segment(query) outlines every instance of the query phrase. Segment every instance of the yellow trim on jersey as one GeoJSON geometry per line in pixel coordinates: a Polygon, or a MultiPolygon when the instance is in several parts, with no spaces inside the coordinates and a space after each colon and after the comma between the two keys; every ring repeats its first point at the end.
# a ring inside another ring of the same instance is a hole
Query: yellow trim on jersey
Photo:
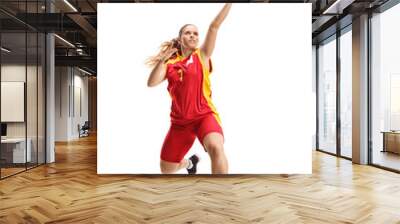
{"type": "Polygon", "coordinates": [[[179,53],[177,57],[173,59],[169,59],[166,64],[166,65],[171,64],[173,64],[181,60],[183,58],[179,55],[179,53]]]}
{"type": "MultiPolygon", "coordinates": [[[[183,57],[177,53],[177,57],[173,59],[168,59],[166,63],[165,64],[166,68],[165,68],[166,70],[165,79],[167,79],[168,66],[169,64],[173,64],[183,59],[183,57]]],[[[173,98],[173,97],[171,93],[169,93],[169,94],[171,98],[172,100],[173,98]]]]}
{"type": "Polygon", "coordinates": [[[177,51],[177,55],[176,58],[172,59],[168,59],[166,63],[165,62],[166,69],[166,73],[168,69],[168,67],[169,64],[174,64],[179,61],[183,59],[183,58],[177,51]]]}
{"type": "Polygon", "coordinates": [[[211,87],[210,82],[211,84],[209,77],[210,73],[208,69],[206,69],[205,64],[204,62],[199,48],[195,50],[199,58],[200,62],[202,66],[203,76],[203,94],[209,106],[213,112],[214,116],[219,124],[220,125],[221,125],[221,121],[218,113],[215,107],[212,102],[211,97],[211,87]]]}

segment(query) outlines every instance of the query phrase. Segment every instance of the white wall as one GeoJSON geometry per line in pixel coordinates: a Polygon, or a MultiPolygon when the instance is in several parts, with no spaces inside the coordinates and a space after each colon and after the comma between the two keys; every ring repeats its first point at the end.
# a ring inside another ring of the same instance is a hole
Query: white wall
{"type": "Polygon", "coordinates": [[[58,141],[67,141],[79,138],[78,128],[78,124],[83,125],[84,122],[88,120],[88,78],[83,76],[83,73],[75,68],[69,67],[56,67],[56,76],[55,107],[56,131],[55,140],[58,141]],[[80,114],[78,105],[82,105],[81,112],[80,114]]]}
{"type": "Polygon", "coordinates": [[[68,123],[67,123],[69,115],[68,111],[69,107],[69,103],[68,102],[69,98],[68,93],[68,87],[70,82],[69,79],[68,67],[56,67],[55,70],[55,141],[68,141],[68,123]]]}
{"type": "MultiPolygon", "coordinates": [[[[84,73],[82,73],[78,70],[75,70],[75,77],[74,81],[75,91],[78,90],[75,88],[79,88],[81,92],[81,99],[80,97],[81,104],[81,108],[82,112],[81,115],[75,106],[75,117],[73,125],[73,134],[74,136],[78,136],[78,129],[76,128],[79,123],[81,126],[89,119],[88,105],[89,107],[88,98],[88,77],[86,76],[84,77],[80,75],[84,73]],[[78,71],[78,76],[77,74],[78,71]]],[[[75,100],[78,100],[76,98],[75,96],[75,100]]],[[[77,94],[77,92],[74,93],[77,94]]],[[[76,101],[74,102],[77,103],[76,101]]]]}
{"type": "Polygon", "coordinates": [[[312,102],[313,126],[313,137],[312,135],[313,143],[313,150],[317,149],[316,148],[316,93],[316,62],[316,47],[314,44],[312,47],[312,89],[313,97],[312,102]]]}

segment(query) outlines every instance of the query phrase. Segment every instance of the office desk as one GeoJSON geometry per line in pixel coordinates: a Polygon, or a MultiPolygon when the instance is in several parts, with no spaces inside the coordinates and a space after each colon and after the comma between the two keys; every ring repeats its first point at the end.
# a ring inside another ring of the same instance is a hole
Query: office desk
{"type": "Polygon", "coordinates": [[[399,131],[393,132],[395,131],[384,131],[380,133],[383,133],[383,148],[382,152],[390,152],[400,154],[400,133],[399,131]]]}
{"type": "Polygon", "coordinates": [[[30,138],[27,138],[27,146],[26,155],[25,152],[25,138],[8,138],[4,139],[1,139],[1,155],[2,159],[4,159],[6,163],[20,163],[31,162],[31,148],[32,142],[30,138]]]}

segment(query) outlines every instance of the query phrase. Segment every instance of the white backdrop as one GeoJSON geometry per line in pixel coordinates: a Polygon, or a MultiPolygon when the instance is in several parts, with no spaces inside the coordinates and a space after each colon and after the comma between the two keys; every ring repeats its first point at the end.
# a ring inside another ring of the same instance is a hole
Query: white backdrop
{"type": "MultiPolygon", "coordinates": [[[[215,49],[212,57],[214,70],[211,76],[213,101],[220,114],[225,138],[225,150],[229,163],[229,173],[238,174],[296,173],[311,174],[311,160],[313,120],[312,102],[311,39],[311,4],[291,4],[243,3],[233,5],[229,14],[219,30],[215,49]]],[[[171,102],[167,89],[167,81],[151,89],[146,85],[151,69],[143,65],[146,58],[157,53],[158,48],[162,42],[176,37],[181,26],[187,23],[195,24],[199,30],[201,45],[210,23],[224,4],[169,4],[145,3],[139,4],[103,3],[98,5],[98,169],[98,174],[160,174],[159,161],[161,147],[170,125],[169,117],[171,102]]],[[[210,159],[197,140],[186,157],[196,153],[202,158],[198,168],[199,173],[211,173],[210,159]]]]}

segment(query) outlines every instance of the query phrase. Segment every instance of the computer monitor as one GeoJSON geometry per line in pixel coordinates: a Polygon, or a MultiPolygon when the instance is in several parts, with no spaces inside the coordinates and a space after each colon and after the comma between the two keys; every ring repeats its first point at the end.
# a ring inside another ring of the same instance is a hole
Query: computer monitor
{"type": "Polygon", "coordinates": [[[1,123],[1,135],[2,137],[5,136],[3,137],[7,136],[7,124],[5,123],[1,123]]]}

